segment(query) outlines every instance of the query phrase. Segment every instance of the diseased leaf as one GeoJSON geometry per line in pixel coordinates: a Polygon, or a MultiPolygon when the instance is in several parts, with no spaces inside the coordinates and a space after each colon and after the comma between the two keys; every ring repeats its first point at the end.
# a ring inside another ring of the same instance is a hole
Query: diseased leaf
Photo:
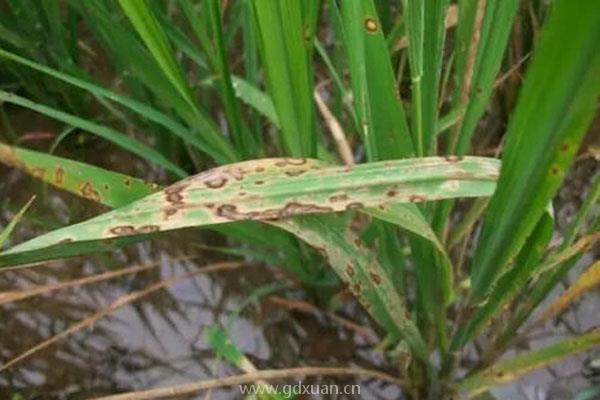
{"type": "Polygon", "coordinates": [[[272,220],[312,213],[327,213],[383,206],[395,203],[411,203],[448,198],[475,196],[488,196],[493,192],[498,169],[498,160],[475,157],[452,159],[432,158],[378,162],[349,167],[325,167],[321,162],[305,159],[286,158],[251,161],[216,168],[178,182],[162,191],[90,220],[46,234],[10,250],[0,256],[0,265],[25,261],[27,252],[35,259],[45,259],[47,253],[41,250],[48,247],[65,248],[77,243],[110,240],[124,236],[139,235],[187,227],[247,220],[272,220]]]}
{"type": "Polygon", "coordinates": [[[597,261],[580,275],[575,282],[568,287],[566,291],[561,294],[537,319],[536,324],[540,324],[549,319],[558,316],[568,308],[571,303],[581,297],[590,290],[600,285],[600,261],[597,261]]]}
{"type": "Polygon", "coordinates": [[[68,191],[84,198],[113,207],[120,207],[151,194],[159,189],[158,185],[146,183],[145,181],[112,171],[107,171],[101,168],[71,160],[17,147],[13,147],[0,143],[0,162],[6,165],[22,169],[29,174],[37,178],[50,183],[54,186],[68,191]]]}
{"type": "Polygon", "coordinates": [[[388,332],[396,337],[405,339],[421,360],[428,360],[428,355],[426,346],[418,330],[410,318],[406,306],[396,291],[391,280],[385,278],[386,272],[377,261],[373,253],[366,250],[363,244],[357,236],[349,230],[343,219],[336,215],[316,216],[304,216],[270,222],[273,224],[287,230],[318,249],[364,307],[388,332]]]}

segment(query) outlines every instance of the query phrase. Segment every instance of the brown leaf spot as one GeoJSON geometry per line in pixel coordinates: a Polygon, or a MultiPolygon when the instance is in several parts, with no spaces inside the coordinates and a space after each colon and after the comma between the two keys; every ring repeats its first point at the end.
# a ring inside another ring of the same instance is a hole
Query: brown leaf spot
{"type": "Polygon", "coordinates": [[[354,283],[353,288],[354,293],[357,293],[355,294],[360,295],[362,292],[362,286],[360,282],[356,282],[358,283],[354,283]]]}
{"type": "Polygon", "coordinates": [[[208,180],[204,182],[205,186],[212,189],[217,189],[222,187],[226,184],[228,180],[224,177],[216,177],[216,178],[208,180]]]}
{"type": "Polygon", "coordinates": [[[398,193],[399,192],[395,189],[391,189],[389,190],[388,190],[386,194],[387,194],[388,197],[395,197],[398,193]]]}
{"type": "Polygon", "coordinates": [[[426,200],[425,197],[424,197],[420,195],[410,195],[409,198],[409,202],[414,203],[418,203],[423,202],[426,200]]]}
{"type": "Polygon", "coordinates": [[[341,194],[337,195],[334,195],[329,198],[329,202],[335,203],[336,202],[342,202],[348,200],[348,196],[345,194],[341,194]]]}
{"type": "Polygon", "coordinates": [[[569,144],[567,143],[563,143],[560,147],[560,151],[564,153],[568,152],[570,148],[569,144]]]}
{"type": "Polygon", "coordinates": [[[65,238],[56,243],[59,244],[67,244],[73,242],[73,239],[71,238],[65,238]]]}
{"type": "Polygon", "coordinates": [[[285,174],[291,177],[299,176],[300,175],[306,172],[306,170],[298,169],[300,170],[290,170],[285,172],[285,174]]]}
{"type": "Polygon", "coordinates": [[[550,170],[550,174],[553,176],[557,176],[559,174],[560,170],[557,166],[552,166],[550,170]]]}
{"type": "Polygon", "coordinates": [[[92,183],[88,181],[81,183],[79,190],[80,192],[83,197],[94,201],[99,201],[100,199],[100,195],[95,189],[92,183]]]}
{"type": "Polygon", "coordinates": [[[156,232],[160,230],[160,227],[157,225],[143,225],[136,230],[136,233],[142,234],[146,234],[156,232]]]}
{"type": "Polygon", "coordinates": [[[46,169],[44,168],[39,167],[29,168],[29,173],[34,177],[42,179],[44,176],[46,172],[46,169]]]}
{"type": "Polygon", "coordinates": [[[288,157],[277,160],[275,163],[275,166],[280,167],[284,167],[287,165],[295,165],[297,166],[306,164],[307,160],[306,158],[297,158],[288,157]]]}
{"type": "Polygon", "coordinates": [[[123,226],[117,226],[110,229],[110,232],[115,235],[118,236],[130,235],[134,234],[136,230],[133,226],[129,225],[125,225],[123,226]]]}
{"type": "Polygon", "coordinates": [[[455,155],[448,155],[443,158],[448,162],[457,162],[463,160],[464,157],[455,155]]]}
{"type": "Polygon", "coordinates": [[[174,207],[168,207],[170,208],[165,208],[163,211],[164,219],[168,219],[170,217],[174,215],[178,212],[178,208],[174,207]]]}
{"type": "Polygon", "coordinates": [[[174,205],[184,205],[184,197],[182,193],[187,187],[187,185],[175,184],[165,190],[166,197],[166,201],[174,205]]]}
{"type": "Polygon", "coordinates": [[[266,182],[263,180],[256,180],[254,183],[257,185],[262,185],[266,182]]]}
{"type": "Polygon", "coordinates": [[[351,279],[355,274],[355,272],[353,266],[350,264],[349,263],[346,267],[346,273],[351,279]]]}
{"type": "Polygon", "coordinates": [[[360,202],[353,202],[351,203],[350,203],[346,206],[346,210],[353,210],[357,209],[364,208],[364,204],[360,202]]]}
{"type": "Polygon", "coordinates": [[[255,172],[260,173],[265,171],[265,168],[261,166],[259,166],[255,168],[255,172]]]}
{"type": "Polygon", "coordinates": [[[58,166],[55,171],[55,176],[54,178],[56,185],[61,186],[64,182],[64,176],[65,172],[62,166],[58,166]]]}
{"type": "Polygon", "coordinates": [[[334,210],[330,207],[326,207],[320,206],[316,204],[305,204],[297,202],[291,202],[286,204],[284,208],[280,212],[278,218],[284,218],[289,217],[301,214],[316,213],[324,213],[331,212],[334,210]]]}
{"type": "Polygon", "coordinates": [[[371,281],[377,285],[381,284],[382,280],[381,276],[378,275],[378,274],[371,272],[369,274],[371,281]]]}
{"type": "Polygon", "coordinates": [[[367,17],[364,21],[364,26],[368,33],[376,33],[378,29],[378,25],[376,20],[375,19],[371,17],[367,17]]]}
{"type": "Polygon", "coordinates": [[[123,180],[123,182],[126,187],[130,187],[131,185],[131,179],[128,177],[124,177],[123,180]]]}
{"type": "Polygon", "coordinates": [[[237,211],[237,206],[231,204],[223,204],[216,209],[216,214],[220,217],[232,220],[255,219],[259,213],[255,212],[251,212],[245,213],[237,211]]]}

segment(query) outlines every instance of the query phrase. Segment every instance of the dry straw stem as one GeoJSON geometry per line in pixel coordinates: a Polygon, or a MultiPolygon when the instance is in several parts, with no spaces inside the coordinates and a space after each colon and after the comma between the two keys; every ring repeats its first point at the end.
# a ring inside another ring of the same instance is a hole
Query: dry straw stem
{"type": "Polygon", "coordinates": [[[352,150],[347,140],[344,132],[338,120],[332,113],[325,102],[322,98],[317,88],[314,92],[314,99],[321,114],[328,127],[336,146],[337,152],[345,165],[354,165],[352,150]]]}
{"type": "Polygon", "coordinates": [[[596,261],[593,265],[586,270],[576,281],[539,316],[535,324],[535,325],[539,326],[549,319],[557,316],[564,312],[568,308],[571,303],[581,297],[587,292],[600,285],[600,261],[596,261]]]}
{"type": "Polygon", "coordinates": [[[300,300],[293,300],[277,296],[270,296],[266,300],[273,305],[293,311],[295,311],[310,314],[324,315],[331,319],[346,329],[354,332],[372,343],[377,343],[378,339],[372,330],[353,321],[339,316],[332,312],[324,311],[310,303],[300,300]]]}
{"type": "Polygon", "coordinates": [[[0,366],[0,372],[1,372],[41,350],[62,339],[81,330],[82,329],[91,325],[122,307],[131,303],[139,300],[161,289],[199,274],[218,272],[228,270],[236,269],[246,264],[238,261],[211,264],[198,271],[162,280],[151,285],[146,288],[121,297],[112,303],[107,307],[102,309],[97,312],[33,347],[6,362],[4,365],[0,366]]]}
{"type": "Polygon", "coordinates": [[[368,378],[373,378],[392,383],[400,386],[404,385],[404,382],[388,374],[378,371],[359,368],[331,367],[299,367],[295,368],[274,370],[264,370],[253,373],[206,380],[176,386],[140,391],[131,392],[115,395],[99,397],[92,400],[143,400],[179,396],[195,393],[201,390],[205,390],[238,385],[248,384],[258,380],[263,380],[267,381],[271,380],[291,378],[297,376],[315,376],[319,375],[338,376],[358,376],[368,378]]]}
{"type": "MultiPolygon", "coordinates": [[[[61,282],[54,284],[36,286],[32,288],[0,292],[0,305],[18,301],[31,297],[69,288],[110,280],[126,275],[133,274],[160,266],[160,262],[149,262],[113,271],[109,271],[96,275],[76,279],[65,282],[61,282]]],[[[174,258],[173,261],[183,261],[196,258],[192,256],[174,258]]]]}

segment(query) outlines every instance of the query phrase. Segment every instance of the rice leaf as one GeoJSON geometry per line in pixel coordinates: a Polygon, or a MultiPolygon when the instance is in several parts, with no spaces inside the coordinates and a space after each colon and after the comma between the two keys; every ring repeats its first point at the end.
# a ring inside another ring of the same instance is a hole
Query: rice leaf
{"type": "Polygon", "coordinates": [[[413,127],[412,131],[417,155],[426,155],[435,154],[435,144],[442,63],[445,34],[445,20],[449,4],[448,0],[423,1],[419,0],[408,0],[406,14],[407,29],[409,34],[409,57],[412,85],[412,119],[413,127]]]}
{"type": "Polygon", "coordinates": [[[388,332],[396,337],[405,339],[420,359],[427,362],[428,356],[426,346],[418,330],[410,318],[403,301],[396,291],[391,280],[385,278],[386,272],[377,261],[372,252],[366,251],[359,238],[351,232],[344,219],[335,215],[317,216],[305,216],[271,222],[275,225],[287,230],[321,251],[332,267],[364,307],[388,332]]]}
{"type": "Polygon", "coordinates": [[[451,138],[449,150],[449,154],[465,154],[470,147],[473,134],[478,123],[487,107],[508,41],[514,17],[518,8],[519,0],[463,0],[461,4],[466,13],[459,12],[459,39],[458,43],[460,54],[457,58],[457,71],[463,75],[459,77],[459,90],[464,92],[464,97],[460,92],[457,99],[461,105],[468,104],[465,114],[456,136],[451,138]],[[467,45],[472,42],[474,37],[479,38],[475,55],[467,45]],[[479,7],[483,7],[482,21],[477,18],[479,7]]]}
{"type": "Polygon", "coordinates": [[[382,206],[395,203],[407,203],[458,197],[489,196],[494,189],[498,165],[497,160],[473,157],[455,160],[432,157],[422,159],[391,161],[365,164],[352,167],[326,167],[320,162],[304,159],[267,159],[234,164],[214,169],[179,182],[162,191],[95,218],[39,237],[3,253],[0,257],[0,266],[33,258],[56,257],[56,253],[40,250],[52,248],[60,254],[61,249],[78,244],[181,228],[246,220],[272,220],[310,213],[326,213],[382,206]]]}
{"type": "Polygon", "coordinates": [[[341,12],[343,23],[345,47],[348,53],[348,61],[351,77],[354,102],[368,159],[372,161],[408,157],[414,154],[413,146],[393,71],[387,46],[377,14],[372,0],[342,1],[341,12]]]}
{"type": "Polygon", "coordinates": [[[158,190],[159,186],[122,174],[75,161],[35,151],[10,146],[0,143],[0,162],[6,165],[22,169],[34,177],[50,183],[54,186],[90,200],[113,207],[119,207],[140,199],[158,190]]]}
{"type": "Polygon", "coordinates": [[[35,196],[32,196],[30,199],[20,210],[2,230],[0,230],[0,249],[1,249],[12,233],[14,229],[21,219],[29,207],[33,202],[35,200],[35,196]]]}
{"type": "Polygon", "coordinates": [[[590,349],[596,346],[600,345],[600,328],[585,334],[573,337],[525,354],[514,357],[514,358],[502,361],[491,367],[483,371],[477,373],[460,382],[458,386],[460,390],[468,393],[472,396],[482,392],[487,389],[494,386],[511,382],[532,371],[541,368],[559,361],[574,354],[590,349]]]}
{"type": "Polygon", "coordinates": [[[19,56],[6,50],[0,49],[0,56],[43,73],[80,88],[94,95],[114,102],[121,105],[138,114],[144,118],[154,122],[164,127],[187,143],[207,153],[220,163],[231,161],[231,158],[223,157],[222,153],[201,139],[200,137],[172,118],[158,110],[144,103],[110,90],[104,88],[96,84],[59,71],[19,56]]]}
{"type": "Polygon", "coordinates": [[[36,103],[15,94],[0,90],[0,100],[36,111],[49,117],[63,122],[94,134],[115,144],[120,147],[137,155],[143,159],[163,167],[174,174],[179,177],[183,177],[187,175],[181,168],[174,164],[163,155],[157,151],[126,135],[113,129],[44,105],[36,103]]]}
{"type": "Polygon", "coordinates": [[[499,275],[504,271],[509,260],[517,254],[543,214],[546,206],[562,182],[596,109],[596,103],[600,88],[600,2],[575,3],[566,1],[557,3],[545,28],[526,76],[516,109],[508,128],[506,150],[503,157],[503,166],[497,189],[491,200],[473,262],[470,297],[473,302],[479,302],[484,298],[499,275]]]}
{"type": "Polygon", "coordinates": [[[315,114],[312,98],[313,88],[312,68],[309,60],[312,44],[303,24],[303,9],[302,2],[290,0],[273,1],[269,0],[253,0],[257,28],[260,38],[260,46],[266,78],[268,92],[273,101],[281,127],[282,140],[287,154],[297,157],[313,157],[316,153],[315,114]]]}
{"type": "Polygon", "coordinates": [[[170,44],[164,31],[148,6],[146,0],[119,0],[119,4],[133,25],[167,78],[180,94],[191,106],[195,108],[195,102],[190,88],[186,80],[183,72],[180,66],[174,58],[170,44]]]}

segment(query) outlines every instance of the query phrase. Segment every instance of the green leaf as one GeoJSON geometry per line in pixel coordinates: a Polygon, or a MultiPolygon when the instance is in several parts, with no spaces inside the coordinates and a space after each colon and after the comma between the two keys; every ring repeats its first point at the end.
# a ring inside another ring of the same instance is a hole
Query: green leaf
{"type": "Polygon", "coordinates": [[[227,334],[223,329],[214,326],[206,329],[205,333],[205,337],[208,343],[219,356],[225,359],[234,365],[239,367],[242,361],[245,357],[242,351],[232,342],[227,334]]]}
{"type": "Polygon", "coordinates": [[[1,249],[12,233],[14,229],[21,219],[29,207],[33,202],[35,200],[35,196],[32,196],[30,199],[20,210],[12,219],[0,232],[0,249],[1,249]]]}
{"type": "Polygon", "coordinates": [[[0,90],[0,100],[9,103],[21,106],[89,132],[112,142],[120,147],[133,153],[150,162],[161,166],[180,177],[186,176],[186,172],[174,164],[163,155],[155,150],[128,136],[111,128],[90,121],[29,100],[20,96],[0,90]]]}
{"type": "Polygon", "coordinates": [[[212,156],[217,162],[221,163],[230,161],[231,159],[222,156],[221,152],[202,140],[201,137],[195,134],[175,120],[156,109],[146,104],[102,87],[96,84],[59,71],[19,56],[13,53],[0,49],[0,56],[7,59],[41,72],[82,89],[94,95],[114,102],[121,105],[145,118],[162,126],[186,142],[212,156]]]}
{"type": "Polygon", "coordinates": [[[253,108],[269,120],[272,124],[278,128],[280,128],[280,122],[272,100],[268,95],[246,80],[236,76],[232,76],[233,86],[236,96],[253,108]]]}
{"type": "Polygon", "coordinates": [[[498,187],[491,201],[474,258],[471,273],[471,302],[477,302],[483,299],[499,275],[504,271],[509,260],[517,254],[540,219],[547,205],[562,182],[596,109],[596,103],[600,88],[600,2],[577,3],[565,1],[557,3],[544,30],[525,79],[516,109],[507,131],[507,142],[498,187]]]}
{"type": "Polygon", "coordinates": [[[505,304],[512,300],[519,290],[525,287],[534,270],[539,267],[539,262],[546,248],[552,237],[554,229],[554,221],[550,213],[545,213],[539,222],[517,257],[513,267],[501,276],[488,298],[475,312],[471,318],[459,327],[455,340],[458,342],[453,345],[453,348],[460,348],[476,335],[489,319],[497,315],[505,304]]]}
{"type": "Polygon", "coordinates": [[[594,347],[600,345],[600,328],[589,333],[564,340],[535,351],[530,352],[501,362],[483,371],[477,373],[467,378],[459,383],[459,389],[472,395],[480,393],[488,388],[498,385],[507,383],[519,378],[527,373],[559,361],[576,353],[584,351],[594,347]]]}
{"type": "Polygon", "coordinates": [[[406,14],[407,27],[409,35],[409,57],[412,85],[412,105],[413,141],[415,145],[417,155],[424,155],[435,154],[435,144],[438,113],[438,108],[445,33],[445,19],[449,4],[449,0],[436,0],[430,1],[408,0],[406,14]]]}
{"type": "Polygon", "coordinates": [[[290,155],[297,157],[305,156],[312,157],[316,154],[315,113],[312,99],[313,87],[312,69],[309,60],[312,44],[303,24],[303,13],[302,2],[291,0],[272,1],[268,0],[254,0],[254,13],[260,38],[260,45],[266,77],[268,91],[273,101],[281,127],[282,139],[286,152],[290,155]]]}
{"type": "Polygon", "coordinates": [[[164,31],[148,6],[146,0],[119,0],[119,4],[133,25],[167,78],[180,94],[191,106],[195,108],[195,102],[190,88],[185,78],[183,71],[173,56],[171,47],[164,31]]]}
{"type": "Polygon", "coordinates": [[[369,161],[408,157],[414,154],[412,142],[393,71],[387,46],[376,11],[372,0],[342,1],[341,7],[344,31],[344,39],[352,81],[354,102],[369,161]]]}
{"type": "Polygon", "coordinates": [[[518,8],[519,0],[462,0],[460,6],[458,33],[458,40],[457,72],[461,74],[458,78],[459,86],[457,97],[458,105],[468,104],[464,117],[455,135],[451,138],[449,150],[449,154],[465,154],[470,147],[473,134],[480,119],[487,108],[497,74],[500,69],[503,57],[511,30],[514,17],[518,8]],[[471,50],[469,44],[473,41],[473,37],[479,37],[475,55],[471,50]],[[478,26],[478,7],[484,7],[481,26],[478,26]],[[474,36],[477,29],[480,36],[474,36]],[[460,90],[467,96],[461,95],[460,90]]]}

